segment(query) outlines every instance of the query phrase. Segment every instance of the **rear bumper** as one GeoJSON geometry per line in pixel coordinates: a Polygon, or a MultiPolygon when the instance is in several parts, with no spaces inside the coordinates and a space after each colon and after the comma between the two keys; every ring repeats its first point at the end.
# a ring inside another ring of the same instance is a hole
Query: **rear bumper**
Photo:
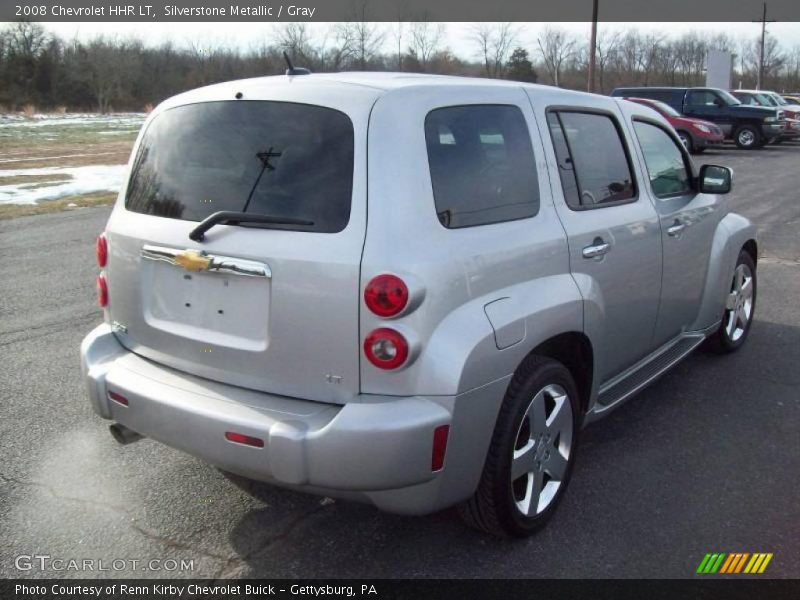
{"type": "Polygon", "coordinates": [[[323,494],[367,501],[392,512],[420,514],[444,508],[469,496],[476,487],[494,423],[491,413],[495,415],[507,381],[498,382],[458,396],[436,397],[384,397],[361,395],[358,401],[337,405],[276,396],[198,378],[143,359],[121,346],[105,323],[91,332],[82,343],[81,358],[90,400],[97,415],[120,423],[142,435],[184,451],[228,471],[254,479],[323,494]],[[434,429],[444,424],[451,425],[445,468],[437,472],[430,471],[434,429]],[[264,440],[263,449],[228,441],[224,436],[229,430],[264,440]],[[120,394],[128,400],[127,406],[110,399],[109,392],[120,394]]]}

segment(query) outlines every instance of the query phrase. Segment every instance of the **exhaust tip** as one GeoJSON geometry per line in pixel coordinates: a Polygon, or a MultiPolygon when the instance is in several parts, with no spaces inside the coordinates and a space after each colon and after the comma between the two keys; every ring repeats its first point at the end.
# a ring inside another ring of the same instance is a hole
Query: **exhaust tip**
{"type": "Polygon", "coordinates": [[[112,436],[119,444],[126,445],[142,439],[142,435],[118,423],[114,423],[108,427],[112,436]]]}

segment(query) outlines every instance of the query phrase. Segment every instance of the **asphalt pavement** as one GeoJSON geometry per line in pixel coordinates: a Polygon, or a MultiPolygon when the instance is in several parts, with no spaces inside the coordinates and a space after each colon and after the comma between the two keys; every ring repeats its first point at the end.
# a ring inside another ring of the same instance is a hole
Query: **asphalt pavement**
{"type": "Polygon", "coordinates": [[[528,540],[498,540],[465,528],[451,510],[423,518],[385,515],[372,507],[300,494],[259,484],[240,487],[207,464],[147,439],[122,448],[108,434],[108,423],[93,415],[79,370],[79,345],[83,336],[102,319],[95,303],[94,237],[102,230],[111,209],[100,208],[0,221],[0,536],[0,577],[384,577],[691,577],[706,552],[773,552],[765,577],[800,577],[800,242],[800,143],[744,152],[731,147],[701,155],[700,161],[732,166],[736,175],[735,189],[727,201],[759,226],[761,252],[756,320],[747,344],[738,354],[722,357],[697,353],[607,418],[584,429],[572,481],[559,511],[543,531],[528,540]],[[91,560],[94,571],[79,571],[52,559],[91,560]],[[25,556],[47,555],[45,570],[25,556]]]}

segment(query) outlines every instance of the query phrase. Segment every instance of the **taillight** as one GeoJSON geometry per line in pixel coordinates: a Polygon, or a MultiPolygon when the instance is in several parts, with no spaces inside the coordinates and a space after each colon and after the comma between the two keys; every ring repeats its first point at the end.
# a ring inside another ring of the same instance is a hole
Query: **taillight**
{"type": "Polygon", "coordinates": [[[225,438],[230,441],[236,443],[250,446],[260,448],[264,447],[264,442],[262,439],[235,432],[225,432],[225,438]]]}
{"type": "Polygon", "coordinates": [[[386,328],[380,328],[371,332],[366,338],[364,342],[364,351],[367,358],[373,365],[381,369],[389,370],[394,369],[402,365],[408,357],[409,351],[409,345],[405,337],[394,329],[386,328]]]}
{"type": "Polygon", "coordinates": [[[109,398],[122,405],[127,406],[130,404],[127,398],[120,394],[109,390],[108,394],[109,398]]]}
{"type": "Polygon", "coordinates": [[[105,234],[101,234],[97,237],[96,244],[96,257],[97,263],[100,268],[104,268],[106,266],[108,257],[108,246],[107,239],[105,234]]]}
{"type": "Polygon", "coordinates": [[[108,304],[108,289],[106,280],[105,276],[102,274],[97,277],[96,282],[97,295],[98,303],[100,307],[105,308],[108,304]]]}
{"type": "Polygon", "coordinates": [[[404,281],[395,275],[389,274],[375,276],[367,285],[364,292],[364,300],[370,311],[381,317],[389,317],[397,315],[407,306],[409,297],[408,289],[404,281]]]}
{"type": "Polygon", "coordinates": [[[449,425],[443,425],[438,427],[434,430],[431,469],[433,472],[438,471],[443,468],[446,451],[449,432],[449,425]]]}

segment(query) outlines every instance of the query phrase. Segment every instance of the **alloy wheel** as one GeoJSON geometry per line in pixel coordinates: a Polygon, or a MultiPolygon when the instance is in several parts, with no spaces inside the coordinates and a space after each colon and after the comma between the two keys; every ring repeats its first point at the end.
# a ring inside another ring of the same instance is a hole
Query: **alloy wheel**
{"type": "Polygon", "coordinates": [[[553,500],[566,478],[572,446],[574,421],[570,399],[562,386],[553,384],[545,387],[537,393],[531,401],[520,424],[513,451],[511,470],[512,494],[517,508],[524,516],[535,516],[546,510],[553,500]]]}
{"type": "Polygon", "coordinates": [[[734,275],[731,291],[726,299],[725,326],[725,331],[730,340],[734,342],[738,341],[746,331],[753,314],[753,273],[748,265],[742,263],[737,266],[734,275]]]}

